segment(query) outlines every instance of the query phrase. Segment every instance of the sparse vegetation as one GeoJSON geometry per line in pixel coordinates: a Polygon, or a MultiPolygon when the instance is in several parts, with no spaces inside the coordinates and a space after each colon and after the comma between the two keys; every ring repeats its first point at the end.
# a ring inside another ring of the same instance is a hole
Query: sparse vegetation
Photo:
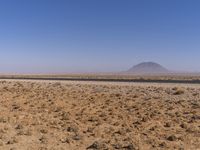
{"type": "Polygon", "coordinates": [[[174,89],[173,87],[174,93],[172,94],[177,95],[185,94],[183,93],[185,92],[184,89],[176,87],[174,89]]]}

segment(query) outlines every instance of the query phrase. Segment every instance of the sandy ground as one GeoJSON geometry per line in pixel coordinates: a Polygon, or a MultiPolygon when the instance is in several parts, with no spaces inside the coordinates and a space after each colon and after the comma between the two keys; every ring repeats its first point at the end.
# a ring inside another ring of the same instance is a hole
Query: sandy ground
{"type": "Polygon", "coordinates": [[[4,150],[47,150],[108,150],[112,149],[127,150],[165,149],[194,150],[200,149],[200,85],[171,84],[137,83],[116,83],[104,82],[64,81],[60,82],[56,81],[34,81],[0,80],[0,149],[4,150]]]}

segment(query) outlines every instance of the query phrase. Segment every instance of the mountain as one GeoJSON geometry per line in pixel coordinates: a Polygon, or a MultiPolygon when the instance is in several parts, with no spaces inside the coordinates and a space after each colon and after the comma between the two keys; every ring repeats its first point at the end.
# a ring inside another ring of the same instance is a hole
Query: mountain
{"type": "Polygon", "coordinates": [[[142,74],[156,74],[165,73],[169,73],[168,69],[165,68],[159,64],[154,62],[143,62],[141,63],[136,65],[131,68],[127,71],[127,73],[142,74]]]}

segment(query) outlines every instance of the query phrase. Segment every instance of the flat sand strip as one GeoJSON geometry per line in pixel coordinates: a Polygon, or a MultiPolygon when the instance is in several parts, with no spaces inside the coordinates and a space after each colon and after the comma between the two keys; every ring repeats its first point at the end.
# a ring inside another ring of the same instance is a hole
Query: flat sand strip
{"type": "Polygon", "coordinates": [[[185,87],[200,88],[200,84],[186,84],[180,83],[182,84],[176,83],[166,83],[144,82],[117,82],[101,81],[102,82],[96,81],[80,81],[62,80],[46,80],[28,79],[23,80],[21,79],[0,79],[0,81],[18,82],[29,82],[36,83],[34,82],[41,83],[56,83],[58,82],[64,84],[68,84],[72,85],[76,84],[85,85],[102,85],[119,86],[132,86],[139,87],[137,86],[147,87],[151,86],[156,87],[174,87],[176,86],[181,87],[185,87]]]}
{"type": "Polygon", "coordinates": [[[15,77],[0,77],[0,79],[5,80],[3,79],[14,80],[43,80],[60,81],[84,81],[88,82],[92,81],[99,82],[128,82],[150,83],[168,83],[185,84],[199,84],[200,86],[200,80],[198,79],[161,79],[157,78],[153,79],[143,79],[131,78],[133,79],[125,78],[108,78],[104,77],[102,78],[94,77],[96,78],[90,77],[92,78],[84,77],[17,77],[13,76],[15,77]]]}
{"type": "Polygon", "coordinates": [[[114,78],[89,78],[85,77],[81,78],[73,77],[17,77],[13,76],[15,77],[0,77],[0,79],[5,80],[3,79],[14,80],[40,80],[63,81],[90,81],[107,82],[128,82],[150,83],[168,83],[185,84],[200,84],[200,80],[198,79],[186,79],[188,80],[180,79],[125,79],[127,78],[123,79],[119,78],[120,79],[114,78]]]}

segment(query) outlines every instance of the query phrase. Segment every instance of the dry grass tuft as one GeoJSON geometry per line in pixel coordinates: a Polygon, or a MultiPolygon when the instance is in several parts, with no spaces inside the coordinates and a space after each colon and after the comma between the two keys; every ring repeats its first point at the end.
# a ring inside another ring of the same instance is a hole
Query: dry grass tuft
{"type": "Polygon", "coordinates": [[[174,93],[172,94],[176,95],[180,95],[185,93],[184,89],[176,87],[174,89],[173,87],[174,93]]]}

